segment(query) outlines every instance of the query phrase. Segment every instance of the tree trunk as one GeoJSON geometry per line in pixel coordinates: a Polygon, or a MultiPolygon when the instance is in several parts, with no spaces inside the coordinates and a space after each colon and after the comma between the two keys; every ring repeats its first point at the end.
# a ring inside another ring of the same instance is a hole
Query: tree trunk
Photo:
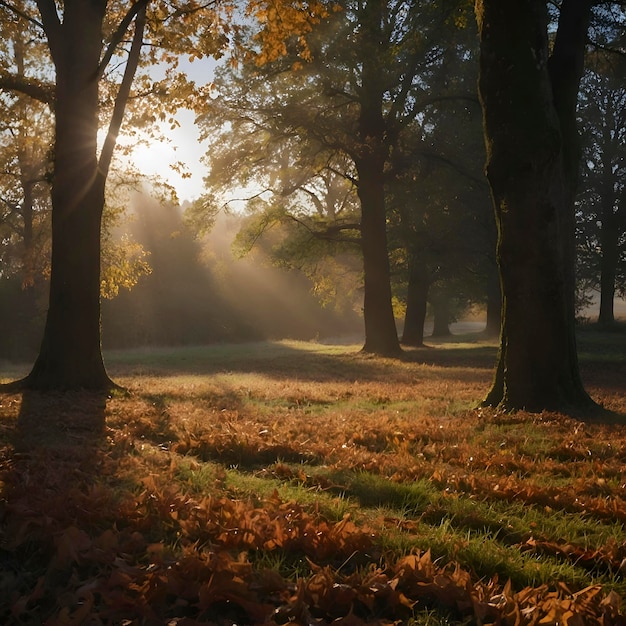
{"type": "MultiPolygon", "coordinates": [[[[486,172],[491,187],[498,229],[497,253],[503,294],[501,341],[495,381],[484,403],[509,410],[522,409],[537,411],[587,405],[591,403],[580,381],[574,334],[573,265],[572,138],[563,138],[572,128],[562,123],[548,67],[547,10],[545,0],[516,0],[504,3],[499,0],[476,0],[476,10],[481,44],[479,90],[483,111],[487,157],[486,172]]],[[[577,81],[559,85],[559,89],[578,89],[579,75],[577,81]]]]}
{"type": "Polygon", "coordinates": [[[359,105],[359,143],[354,159],[358,174],[358,194],[361,206],[361,234],[364,274],[364,306],[365,340],[363,351],[385,356],[393,356],[401,353],[393,311],[387,238],[385,187],[385,165],[389,152],[389,147],[386,142],[387,131],[383,111],[384,88],[381,82],[380,62],[384,52],[381,48],[382,0],[371,0],[363,5],[361,20],[363,31],[360,41],[363,63],[359,105]]]}
{"type": "Polygon", "coordinates": [[[615,325],[614,304],[617,272],[620,256],[619,241],[622,233],[620,212],[626,211],[620,204],[620,199],[618,195],[619,183],[617,179],[620,171],[615,169],[615,147],[619,152],[620,148],[612,123],[609,127],[608,119],[602,130],[602,139],[604,143],[602,154],[602,167],[603,175],[600,181],[601,226],[600,237],[601,258],[600,265],[600,302],[598,324],[602,329],[612,329],[615,325]]]}
{"type": "Polygon", "coordinates": [[[46,27],[56,29],[53,33],[47,32],[56,68],[54,173],[52,187],[52,255],[49,308],[39,356],[31,372],[24,382],[28,388],[45,389],[105,389],[113,386],[105,370],[101,353],[100,332],[100,242],[101,220],[104,203],[105,176],[98,170],[96,141],[98,128],[98,67],[101,51],[101,29],[106,3],[77,1],[65,3],[64,23],[47,22],[46,27]]]}
{"type": "Polygon", "coordinates": [[[433,309],[433,326],[432,337],[437,337],[441,338],[450,336],[451,332],[449,326],[451,317],[450,308],[450,299],[446,294],[440,293],[430,299],[433,309]]]}
{"type": "Polygon", "coordinates": [[[358,166],[359,181],[358,192],[361,204],[361,239],[364,274],[364,306],[365,340],[363,351],[385,356],[392,356],[401,353],[393,311],[386,227],[386,213],[384,191],[383,168],[384,162],[379,159],[361,159],[358,166]]]}
{"type": "Polygon", "coordinates": [[[416,254],[409,253],[409,274],[406,309],[403,333],[401,343],[405,345],[417,347],[424,345],[424,326],[427,308],[427,300],[429,285],[429,277],[425,266],[420,260],[416,254]]]}
{"type": "Polygon", "coordinates": [[[500,285],[500,279],[497,266],[490,263],[487,288],[487,316],[485,332],[487,336],[492,338],[500,335],[501,328],[502,308],[502,295],[500,285]]]}
{"type": "Polygon", "coordinates": [[[619,260],[619,229],[616,216],[613,212],[612,201],[609,206],[605,206],[603,210],[601,237],[601,248],[602,252],[601,261],[600,292],[600,306],[598,324],[605,329],[609,329],[615,326],[614,306],[616,271],[619,260]]]}

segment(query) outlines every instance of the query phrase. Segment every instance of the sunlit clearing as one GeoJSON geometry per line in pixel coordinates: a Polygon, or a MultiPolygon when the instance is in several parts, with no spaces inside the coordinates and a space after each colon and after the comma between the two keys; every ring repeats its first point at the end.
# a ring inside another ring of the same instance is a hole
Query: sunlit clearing
{"type": "Polygon", "coordinates": [[[353,309],[337,310],[330,306],[324,309],[312,294],[310,281],[300,273],[270,266],[261,251],[255,252],[253,257],[241,259],[233,257],[231,245],[240,222],[236,216],[220,216],[209,237],[203,242],[196,240],[194,230],[185,224],[181,208],[160,204],[144,196],[137,196],[131,204],[135,217],[129,224],[132,235],[148,251],[152,273],[141,280],[131,292],[121,293],[117,299],[103,303],[103,345],[108,349],[142,346],[204,345],[220,342],[246,342],[269,339],[327,340],[340,337],[353,343],[362,341],[362,320],[353,309]]]}

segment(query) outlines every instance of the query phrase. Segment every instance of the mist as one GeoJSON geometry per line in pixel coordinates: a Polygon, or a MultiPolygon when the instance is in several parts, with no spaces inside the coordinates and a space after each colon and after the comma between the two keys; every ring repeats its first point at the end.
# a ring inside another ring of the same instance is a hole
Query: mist
{"type": "Polygon", "coordinates": [[[337,340],[352,338],[357,342],[362,340],[362,321],[356,305],[339,310],[331,304],[324,308],[312,293],[312,282],[299,271],[272,267],[263,251],[256,249],[245,258],[237,258],[232,251],[232,243],[241,223],[241,216],[221,214],[211,233],[204,241],[198,241],[190,228],[184,223],[182,209],[169,205],[163,205],[146,195],[136,195],[130,208],[131,219],[126,225],[127,232],[149,252],[148,260],[153,272],[141,278],[132,290],[121,290],[117,298],[102,302],[103,347],[116,349],[143,346],[201,344],[221,342],[236,342],[272,339],[337,340]]]}

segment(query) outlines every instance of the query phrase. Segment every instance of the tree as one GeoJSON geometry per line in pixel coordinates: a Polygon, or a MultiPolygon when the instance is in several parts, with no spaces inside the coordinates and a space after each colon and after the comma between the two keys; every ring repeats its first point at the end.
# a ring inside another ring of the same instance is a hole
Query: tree
{"type": "MultiPolygon", "coordinates": [[[[490,270],[495,266],[495,227],[487,183],[482,170],[484,159],[484,144],[482,132],[482,113],[476,90],[478,63],[476,32],[469,21],[462,29],[450,23],[445,32],[446,47],[440,64],[430,74],[431,101],[422,111],[419,118],[404,131],[402,140],[394,148],[388,186],[388,195],[391,212],[389,229],[393,260],[400,261],[392,266],[396,294],[402,299],[407,298],[402,344],[416,346],[423,345],[425,310],[429,300],[435,315],[435,332],[449,333],[448,323],[471,302],[484,304],[487,299],[490,270]],[[445,310],[448,303],[452,303],[454,312],[445,310]]],[[[496,318],[499,331],[499,309],[491,307],[489,319],[496,318]]]]}
{"type": "MultiPolygon", "coordinates": [[[[21,350],[32,358],[36,350],[36,335],[30,332],[31,326],[41,331],[40,309],[46,294],[45,276],[49,269],[49,233],[50,223],[49,198],[49,171],[51,134],[50,111],[46,105],[22,94],[1,94],[0,100],[0,238],[0,327],[11,330],[0,335],[0,351],[7,356],[19,356],[21,350]]],[[[33,34],[23,19],[0,22],[0,53],[16,74],[22,77],[42,56],[42,46],[33,38],[33,34]]]]}
{"type": "MultiPolygon", "coordinates": [[[[0,102],[1,111],[0,134],[0,288],[0,326],[12,329],[0,337],[0,353],[17,358],[33,358],[41,337],[50,270],[51,209],[50,202],[50,176],[52,168],[53,117],[48,105],[22,93],[3,93],[0,102]]],[[[103,296],[114,296],[121,285],[130,286],[146,268],[140,259],[142,250],[127,238],[116,240],[111,236],[111,230],[119,220],[122,210],[112,208],[111,199],[119,194],[120,184],[114,184],[109,188],[103,233],[104,246],[102,264],[103,296]]],[[[27,82],[29,73],[36,72],[45,64],[45,46],[37,38],[34,25],[24,19],[0,21],[2,68],[16,79],[27,82]]],[[[128,185],[129,179],[125,170],[124,184],[128,185]]]]}
{"type": "Polygon", "coordinates": [[[252,253],[254,247],[261,248],[275,266],[302,271],[312,283],[312,289],[324,307],[332,301],[338,310],[353,305],[352,293],[358,289],[360,270],[354,269],[358,254],[359,210],[353,179],[354,167],[345,155],[323,149],[318,142],[308,140],[281,119],[286,99],[285,92],[291,91],[296,98],[301,91],[308,94],[307,86],[296,79],[291,84],[286,74],[268,78],[254,66],[247,64],[236,68],[224,67],[217,69],[214,85],[219,95],[197,122],[212,146],[205,159],[210,169],[205,178],[207,193],[185,210],[185,217],[199,235],[204,236],[212,230],[216,217],[222,209],[229,213],[232,206],[244,209],[245,218],[240,220],[241,228],[234,242],[234,249],[241,258],[252,253]],[[351,273],[349,281],[341,277],[351,273]]]}
{"type": "Polygon", "coordinates": [[[602,328],[611,328],[615,325],[614,300],[616,292],[624,294],[626,290],[626,90],[623,83],[624,61],[620,58],[604,53],[595,53],[593,67],[588,70],[583,80],[581,96],[581,108],[583,147],[583,188],[578,198],[579,220],[579,252],[580,284],[582,289],[600,291],[598,323],[602,328]]]}
{"type": "MultiPolygon", "coordinates": [[[[334,14],[308,37],[309,62],[301,64],[289,44],[272,62],[253,73],[248,65],[237,77],[232,74],[223,89],[231,95],[228,105],[222,97],[217,104],[218,116],[208,113],[205,124],[214,128],[226,120],[226,132],[248,130],[243,142],[251,143],[254,135],[265,148],[287,138],[296,138],[313,159],[334,168],[338,153],[352,164],[341,173],[353,182],[358,195],[361,214],[358,226],[363,263],[365,340],[364,351],[393,356],[400,352],[393,310],[387,232],[389,213],[387,190],[390,180],[389,166],[401,136],[433,97],[429,90],[432,72],[441,64],[444,51],[440,38],[442,30],[454,20],[458,2],[409,2],[374,0],[356,2],[350,1],[338,3],[342,10],[334,14]],[[224,106],[230,107],[230,118],[224,118],[224,106]],[[234,90],[232,78],[241,86],[234,90]]],[[[243,163],[247,169],[266,166],[252,156],[243,163]]],[[[327,236],[328,228],[320,225],[320,236],[327,236]]],[[[272,25],[281,28],[274,11],[272,25]]],[[[345,227],[354,230],[354,222],[345,227]]]]}
{"type": "MultiPolygon", "coordinates": [[[[3,20],[27,23],[36,42],[45,41],[50,63],[38,72],[22,75],[4,70],[0,73],[0,89],[21,93],[45,103],[53,110],[55,123],[51,197],[52,203],[52,252],[49,306],[39,355],[30,374],[20,383],[30,388],[49,389],[87,388],[102,389],[112,385],[104,367],[100,344],[100,275],[101,225],[105,196],[105,186],[124,113],[132,94],[132,85],[144,51],[144,36],[151,40],[144,62],[175,63],[178,54],[202,46],[202,53],[216,52],[223,43],[215,29],[215,10],[193,2],[178,3],[138,0],[126,9],[124,3],[110,3],[105,0],[67,0],[62,6],[52,0],[32,2],[2,2],[3,20]],[[99,153],[97,137],[101,117],[108,109],[110,114],[107,134],[99,153]],[[56,83],[47,83],[52,65],[56,83]],[[101,97],[111,97],[110,108],[101,102],[101,97]]],[[[175,106],[181,101],[171,96],[169,106],[175,106]]],[[[166,88],[162,82],[152,95],[166,88]]],[[[140,84],[144,86],[150,80],[144,77],[140,84]]]]}
{"type": "MultiPolygon", "coordinates": [[[[487,291],[487,268],[491,253],[487,213],[489,207],[488,196],[478,174],[471,179],[467,173],[461,174],[454,165],[473,165],[479,160],[465,160],[461,141],[457,139],[456,163],[442,161],[446,146],[435,133],[429,136],[438,152],[431,151],[424,157],[419,157],[419,148],[415,148],[412,159],[414,166],[407,171],[407,176],[402,176],[389,185],[390,204],[392,211],[390,219],[390,236],[392,267],[395,292],[399,300],[406,302],[405,321],[401,343],[410,346],[422,346],[424,341],[424,323],[429,302],[435,317],[434,335],[449,334],[449,323],[472,302],[485,303],[487,291]]],[[[472,117],[460,115],[467,126],[472,117]]],[[[449,121],[443,116],[442,121],[447,126],[449,121]]]]}
{"type": "Polygon", "coordinates": [[[480,67],[479,92],[484,113],[484,128],[487,151],[486,171],[492,193],[499,236],[497,250],[503,296],[503,316],[500,349],[495,380],[484,403],[509,409],[543,410],[587,406],[591,404],[580,378],[574,329],[574,217],[573,205],[579,161],[576,124],[576,106],[592,4],[589,0],[566,0],[562,2],[555,40],[550,52],[548,37],[548,13],[545,0],[516,0],[504,3],[499,0],[477,0],[475,7],[480,39],[480,67]]]}
{"type": "MultiPolygon", "coordinates": [[[[448,131],[455,126],[466,126],[460,134],[452,133],[453,144],[436,133],[431,137],[437,152],[428,155],[428,164],[417,181],[412,185],[413,209],[403,211],[408,232],[404,236],[406,249],[421,257],[422,271],[427,273],[418,286],[428,285],[427,292],[422,297],[423,306],[429,301],[434,317],[433,335],[449,334],[449,323],[471,304],[488,304],[490,299],[489,288],[490,271],[495,262],[495,248],[492,233],[492,217],[487,186],[477,167],[482,148],[469,139],[476,124],[482,125],[471,109],[464,112],[455,111],[456,121],[438,111],[439,123],[448,131]]],[[[416,335],[408,306],[402,343],[407,343],[407,329],[416,335]]],[[[410,279],[407,288],[407,303],[413,298],[410,279]]],[[[499,329],[499,309],[489,313],[487,318],[496,317],[499,329]]],[[[420,323],[420,335],[423,339],[423,319],[420,323]]]]}

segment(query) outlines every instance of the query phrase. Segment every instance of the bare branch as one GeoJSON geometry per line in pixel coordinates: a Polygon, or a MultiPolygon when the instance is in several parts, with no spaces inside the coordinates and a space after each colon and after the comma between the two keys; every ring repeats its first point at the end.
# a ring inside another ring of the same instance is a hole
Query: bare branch
{"type": "Polygon", "coordinates": [[[487,188],[488,185],[486,177],[478,177],[459,163],[449,159],[442,154],[427,150],[418,150],[417,153],[426,158],[439,161],[457,172],[481,188],[487,188]]]}
{"type": "Polygon", "coordinates": [[[130,25],[140,11],[145,12],[147,6],[150,0],[139,0],[133,4],[120,23],[112,37],[100,63],[97,74],[98,80],[102,77],[107,67],[117,48],[123,40],[126,33],[130,25]]]}
{"type": "Polygon", "coordinates": [[[265,188],[265,189],[246,197],[231,198],[224,202],[222,206],[223,209],[228,210],[228,205],[232,203],[239,202],[248,202],[252,200],[260,197],[264,194],[268,192],[274,192],[269,188],[265,188]]]}
{"type": "Polygon", "coordinates": [[[34,18],[10,3],[3,0],[0,0],[0,6],[4,7],[10,11],[41,29],[44,30],[43,24],[34,18]]]}

